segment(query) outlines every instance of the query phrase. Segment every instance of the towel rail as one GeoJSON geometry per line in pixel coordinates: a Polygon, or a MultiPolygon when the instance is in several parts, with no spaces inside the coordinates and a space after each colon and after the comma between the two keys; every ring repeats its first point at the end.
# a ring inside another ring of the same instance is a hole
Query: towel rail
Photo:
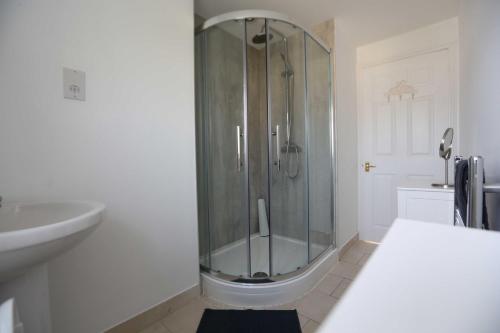
{"type": "Polygon", "coordinates": [[[483,200],[484,168],[484,159],[480,156],[471,156],[469,159],[469,173],[467,189],[467,217],[465,225],[466,227],[482,229],[483,225],[483,200]]]}
{"type": "MultiPolygon", "coordinates": [[[[484,159],[480,156],[470,156],[468,159],[468,179],[466,187],[467,189],[467,209],[464,223],[465,227],[483,229],[483,207],[484,193],[500,193],[500,184],[484,184],[484,159]]],[[[455,215],[455,225],[457,222],[457,200],[455,197],[455,207],[454,211],[455,215]]],[[[455,158],[455,165],[464,158],[459,156],[455,158]]]]}
{"type": "Polygon", "coordinates": [[[489,193],[500,193],[500,182],[499,184],[495,184],[485,185],[483,187],[484,192],[489,193]]]}

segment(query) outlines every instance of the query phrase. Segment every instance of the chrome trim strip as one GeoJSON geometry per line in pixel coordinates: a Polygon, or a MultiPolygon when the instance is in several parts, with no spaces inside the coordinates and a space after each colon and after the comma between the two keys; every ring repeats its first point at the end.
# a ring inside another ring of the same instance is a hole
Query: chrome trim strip
{"type": "Polygon", "coordinates": [[[335,77],[336,56],[335,52],[331,52],[329,59],[329,76],[330,116],[331,163],[332,178],[331,187],[331,202],[332,238],[331,240],[334,248],[337,248],[337,234],[336,230],[337,224],[337,174],[337,137],[336,104],[336,93],[335,95],[336,85],[335,77]]]}
{"type": "Polygon", "coordinates": [[[301,29],[309,35],[320,45],[329,53],[331,52],[330,48],[325,45],[322,41],[315,37],[313,33],[308,29],[299,24],[295,23],[295,20],[284,14],[278,12],[265,10],[241,10],[239,11],[234,11],[218,15],[208,19],[202,24],[198,32],[200,32],[218,24],[226,21],[235,20],[241,20],[249,18],[261,18],[274,20],[281,21],[288,23],[301,29]]]}
{"type": "Polygon", "coordinates": [[[272,207],[271,202],[272,198],[273,168],[272,145],[272,120],[271,79],[270,71],[271,67],[271,56],[269,38],[269,23],[267,19],[265,19],[265,32],[267,41],[265,45],[266,59],[266,83],[267,87],[266,91],[267,95],[267,114],[268,130],[267,129],[268,140],[268,202],[269,240],[269,275],[273,276],[273,250],[272,242],[273,229],[272,231],[273,224],[272,207]]]}
{"type": "Polygon", "coordinates": [[[310,111],[309,107],[310,103],[309,95],[308,74],[308,54],[307,47],[308,43],[307,38],[307,34],[304,30],[303,37],[304,67],[304,113],[305,149],[304,160],[305,164],[304,171],[304,185],[305,189],[304,202],[305,200],[304,209],[305,207],[304,218],[306,219],[307,229],[307,233],[306,237],[307,241],[307,265],[311,263],[311,243],[310,214],[309,210],[310,204],[310,182],[309,178],[310,142],[310,111]]]}
{"type": "Polygon", "coordinates": [[[245,222],[248,226],[247,243],[247,266],[248,272],[247,274],[250,278],[252,273],[251,268],[251,237],[250,214],[250,205],[249,201],[251,196],[250,194],[249,173],[249,162],[248,139],[248,132],[249,134],[248,125],[248,86],[247,63],[247,25],[245,20],[243,23],[243,28],[244,38],[242,38],[243,46],[243,116],[244,130],[243,128],[244,146],[243,148],[244,152],[244,196],[245,200],[244,207],[246,214],[245,222]]]}

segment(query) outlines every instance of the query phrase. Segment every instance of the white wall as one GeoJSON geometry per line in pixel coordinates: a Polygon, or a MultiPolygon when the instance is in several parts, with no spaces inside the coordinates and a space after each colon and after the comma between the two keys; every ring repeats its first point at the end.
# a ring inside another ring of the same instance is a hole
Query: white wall
{"type": "Polygon", "coordinates": [[[336,229],[337,247],[341,247],[357,233],[358,229],[358,176],[357,155],[358,149],[357,142],[356,81],[356,47],[351,37],[350,32],[342,18],[337,18],[335,22],[335,69],[336,97],[337,163],[337,199],[336,203],[337,211],[337,220],[336,229]]]}
{"type": "Polygon", "coordinates": [[[106,329],[198,283],[197,233],[196,227],[193,55],[193,1],[176,0],[162,1],[79,0],[67,1],[4,0],[0,5],[0,191],[7,201],[61,198],[92,199],[104,202],[108,208],[102,225],[87,239],[76,248],[51,263],[49,271],[54,332],[90,333],[106,329]],[[87,76],[87,101],[81,102],[62,99],[62,66],[84,70],[87,76]]]}
{"type": "MultiPolygon", "coordinates": [[[[477,0],[473,1],[463,0],[460,3],[459,17],[460,27],[460,96],[460,125],[462,152],[463,156],[476,155],[482,155],[485,160],[485,170],[487,182],[500,182],[500,38],[500,0],[477,0]]],[[[496,220],[493,224],[496,230],[500,230],[500,195],[488,195],[488,211],[490,215],[490,222],[496,220]]]]}
{"type": "Polygon", "coordinates": [[[455,17],[411,31],[388,38],[383,40],[360,46],[357,51],[357,59],[359,65],[364,67],[376,65],[406,57],[443,48],[447,48],[457,43],[458,39],[458,19],[455,17]]]}

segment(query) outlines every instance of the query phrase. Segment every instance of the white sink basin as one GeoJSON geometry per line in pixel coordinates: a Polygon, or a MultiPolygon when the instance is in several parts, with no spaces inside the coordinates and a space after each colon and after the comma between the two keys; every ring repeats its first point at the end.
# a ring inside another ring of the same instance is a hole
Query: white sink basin
{"type": "Polygon", "coordinates": [[[0,209],[0,282],[6,281],[23,273],[33,266],[42,263],[67,250],[86,237],[101,222],[101,216],[105,206],[101,203],[86,201],[63,201],[57,202],[14,204],[5,204],[0,209]]]}

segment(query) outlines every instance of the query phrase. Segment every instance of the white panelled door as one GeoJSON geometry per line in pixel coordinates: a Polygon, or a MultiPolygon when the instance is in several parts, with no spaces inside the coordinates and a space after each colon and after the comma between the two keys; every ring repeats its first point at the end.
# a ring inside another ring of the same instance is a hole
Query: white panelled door
{"type": "Polygon", "coordinates": [[[446,49],[362,69],[360,73],[359,138],[359,186],[360,239],[380,241],[397,216],[397,185],[414,181],[430,182],[444,179],[444,161],[438,157],[438,147],[441,136],[447,127],[456,127],[454,95],[452,93],[454,83],[450,65],[450,51],[446,49]],[[403,89],[401,96],[397,95],[397,86],[402,81],[415,89],[415,93],[403,89]],[[365,161],[376,167],[365,171],[365,161]],[[388,96],[389,91],[396,94],[388,96]]]}

